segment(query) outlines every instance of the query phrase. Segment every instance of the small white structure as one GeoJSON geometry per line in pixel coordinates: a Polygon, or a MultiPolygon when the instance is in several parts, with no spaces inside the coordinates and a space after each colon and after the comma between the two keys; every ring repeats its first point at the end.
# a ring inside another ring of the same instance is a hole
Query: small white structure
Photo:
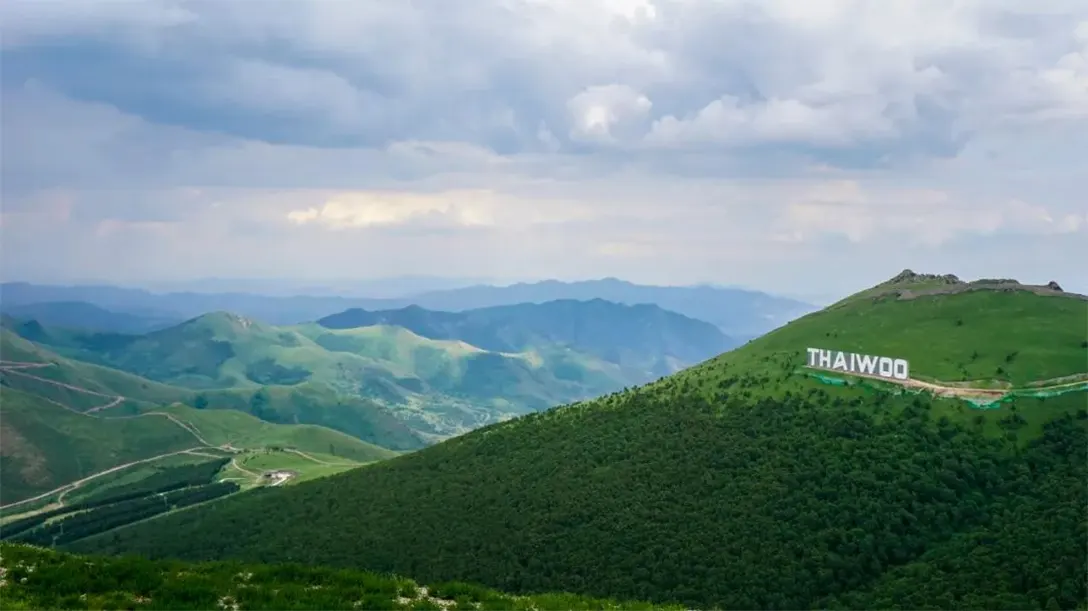
{"type": "Polygon", "coordinates": [[[294,472],[285,470],[279,470],[275,471],[271,471],[263,473],[263,478],[268,480],[268,486],[277,486],[281,485],[296,475],[294,472]]]}

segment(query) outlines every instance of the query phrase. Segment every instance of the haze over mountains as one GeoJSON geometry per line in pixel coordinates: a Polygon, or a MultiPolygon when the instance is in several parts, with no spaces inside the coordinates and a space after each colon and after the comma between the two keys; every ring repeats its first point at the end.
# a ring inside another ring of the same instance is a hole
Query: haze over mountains
{"type": "MultiPolygon", "coordinates": [[[[241,293],[153,293],[145,290],[107,286],[52,286],[13,282],[0,285],[0,306],[6,311],[16,307],[26,315],[37,315],[32,305],[51,302],[84,302],[118,313],[128,313],[159,320],[172,318],[177,322],[214,311],[227,311],[273,324],[296,324],[313,321],[347,309],[388,310],[415,305],[431,310],[456,312],[495,306],[545,302],[563,299],[583,300],[600,299],[628,305],[650,304],[717,325],[726,335],[742,338],[754,337],[816,308],[798,301],[741,289],[708,287],[671,287],[639,285],[611,278],[601,280],[569,283],[553,281],[497,287],[484,285],[426,292],[399,298],[375,298],[297,295],[288,297],[241,293]]],[[[64,321],[53,317],[59,325],[64,321]]]]}

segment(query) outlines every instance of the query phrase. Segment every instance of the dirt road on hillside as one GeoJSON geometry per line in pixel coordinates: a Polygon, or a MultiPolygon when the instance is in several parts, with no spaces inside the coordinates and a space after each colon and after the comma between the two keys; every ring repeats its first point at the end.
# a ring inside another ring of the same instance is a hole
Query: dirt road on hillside
{"type": "Polygon", "coordinates": [[[968,399],[985,399],[998,400],[1016,390],[1029,390],[1033,392],[1051,391],[1080,384],[1084,382],[1079,375],[1034,382],[1022,388],[977,388],[951,384],[943,384],[924,381],[913,378],[902,380],[893,379],[867,374],[862,374],[837,370],[814,367],[806,367],[811,370],[868,379],[899,385],[904,387],[932,392],[935,396],[968,399]],[[1050,385],[1040,385],[1048,382],[1057,382],[1050,385]]]}
{"type": "Polygon", "coordinates": [[[6,509],[18,506],[48,497],[54,494],[60,493],[57,502],[63,505],[63,496],[90,481],[99,477],[137,465],[162,459],[167,457],[181,454],[192,453],[205,447],[196,447],[167,453],[144,459],[133,461],[104,470],[30,498],[0,506],[0,509],[6,509]]]}
{"type": "Polygon", "coordinates": [[[8,361],[0,360],[0,370],[7,369],[30,369],[47,367],[55,365],[53,363],[40,363],[28,362],[8,361]]]}
{"type": "Polygon", "coordinates": [[[349,463],[335,463],[322,460],[305,453],[296,449],[290,448],[284,448],[285,452],[293,453],[311,461],[320,464],[332,466],[354,466],[349,463]]]}
{"type": "Polygon", "coordinates": [[[20,370],[26,367],[11,367],[4,365],[0,365],[0,371],[3,371],[57,386],[85,394],[111,399],[115,398],[118,396],[103,393],[65,383],[59,381],[41,377],[26,373],[20,370]]]}
{"type": "MultiPolygon", "coordinates": [[[[146,412],[134,415],[110,417],[98,416],[93,413],[117,406],[127,398],[120,396],[113,396],[62,382],[34,376],[18,370],[50,366],[54,363],[33,363],[6,361],[0,361],[0,371],[31,378],[44,383],[61,387],[80,393],[112,399],[109,403],[84,411],[80,411],[50,398],[34,395],[38,398],[79,415],[106,421],[150,417],[164,417],[193,436],[195,440],[202,445],[184,450],[166,453],[112,467],[67,484],[37,496],[1,506],[0,509],[20,506],[59,493],[58,502],[63,504],[63,497],[68,493],[80,487],[88,481],[136,465],[161,459],[166,457],[185,453],[198,454],[197,450],[216,448],[213,444],[209,443],[193,424],[183,421],[171,414],[163,412],[146,412]]],[[[225,443],[221,449],[231,451],[238,450],[225,443]]]]}

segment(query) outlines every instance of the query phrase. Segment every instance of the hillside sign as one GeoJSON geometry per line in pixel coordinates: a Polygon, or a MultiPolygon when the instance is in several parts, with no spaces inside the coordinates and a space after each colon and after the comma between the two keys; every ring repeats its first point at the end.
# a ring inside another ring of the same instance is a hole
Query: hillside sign
{"type": "Polygon", "coordinates": [[[807,348],[807,367],[861,375],[866,375],[897,380],[909,380],[909,362],[903,359],[859,354],[815,348],[807,348]]]}

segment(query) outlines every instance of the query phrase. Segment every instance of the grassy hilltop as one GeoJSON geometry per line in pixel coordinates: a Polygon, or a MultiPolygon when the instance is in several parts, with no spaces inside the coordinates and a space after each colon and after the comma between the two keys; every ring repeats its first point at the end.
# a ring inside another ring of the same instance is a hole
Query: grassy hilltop
{"type": "Polygon", "coordinates": [[[1017,386],[1085,373],[1088,368],[1088,301],[1082,296],[1010,283],[961,283],[953,277],[917,275],[908,271],[894,279],[787,325],[764,336],[752,349],[730,353],[704,365],[711,370],[731,366],[752,372],[773,370],[784,363],[804,365],[804,347],[817,347],[905,358],[911,362],[911,377],[948,382],[973,381],[995,381],[1017,386]]]}
{"type": "Polygon", "coordinates": [[[961,399],[937,397],[888,384],[827,384],[801,371],[808,345],[910,358],[914,374],[948,382],[985,379],[1020,385],[1085,373],[1088,303],[1081,296],[1006,284],[921,294],[910,289],[929,278],[898,278],[899,290],[871,291],[799,320],[732,352],[648,386],[495,425],[373,466],[285,489],[263,489],[79,542],[72,548],[84,552],[136,552],[157,557],[286,561],[396,572],[425,580],[461,579],[515,592],[554,591],[679,603],[699,608],[1074,608],[1088,596],[1085,506],[1088,502],[1088,420],[1084,389],[1036,398],[1019,395],[981,410],[961,399]]]}

